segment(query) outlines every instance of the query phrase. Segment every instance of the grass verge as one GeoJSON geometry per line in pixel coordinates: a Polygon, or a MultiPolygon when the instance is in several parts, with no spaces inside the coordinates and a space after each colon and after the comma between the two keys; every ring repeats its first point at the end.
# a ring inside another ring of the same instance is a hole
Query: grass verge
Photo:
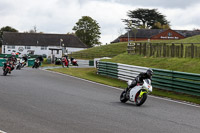
{"type": "MultiPolygon", "coordinates": [[[[60,68],[56,69],[49,69],[49,70],[61,73],[70,75],[81,78],[96,82],[103,84],[120,88],[126,88],[127,86],[126,82],[116,79],[105,76],[97,75],[96,72],[97,72],[95,68],[60,68]]],[[[200,104],[200,97],[194,96],[178,93],[162,90],[154,88],[152,94],[152,95],[164,97],[170,98],[175,100],[179,100],[193,103],[198,104],[200,104]]]]}
{"type": "Polygon", "coordinates": [[[63,65],[58,65],[52,64],[42,63],[41,67],[56,67],[61,66],[63,65]]]}
{"type": "Polygon", "coordinates": [[[118,55],[111,59],[103,59],[102,61],[112,62],[126,64],[140,66],[154,68],[165,69],[169,70],[185,72],[194,73],[200,73],[200,59],[198,58],[192,58],[194,59],[188,58],[162,58],[146,57],[138,55],[133,55],[126,53],[125,53],[118,55]]]}

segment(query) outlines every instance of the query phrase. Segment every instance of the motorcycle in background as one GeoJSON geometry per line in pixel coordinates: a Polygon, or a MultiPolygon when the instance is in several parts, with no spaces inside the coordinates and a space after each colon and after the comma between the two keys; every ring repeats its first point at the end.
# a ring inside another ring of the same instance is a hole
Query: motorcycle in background
{"type": "Polygon", "coordinates": [[[77,60],[73,58],[71,58],[71,64],[75,66],[78,66],[77,60]]]}
{"type": "Polygon", "coordinates": [[[40,64],[40,60],[39,59],[35,59],[34,66],[33,64],[32,68],[37,68],[35,69],[39,68],[40,64]]]}
{"type": "MultiPolygon", "coordinates": [[[[128,100],[135,103],[137,106],[141,106],[146,100],[147,99],[147,95],[150,91],[151,93],[153,89],[152,90],[151,80],[149,79],[145,79],[144,78],[143,83],[139,83],[134,87],[130,89],[130,90],[126,92],[127,91],[123,91],[120,96],[120,100],[122,103],[126,103],[128,100]]],[[[128,86],[130,86],[132,81],[130,80],[126,83],[128,83],[128,86]]]]}
{"type": "Polygon", "coordinates": [[[64,68],[65,67],[69,67],[69,62],[67,58],[66,57],[62,57],[62,67],[64,68]]]}
{"type": "Polygon", "coordinates": [[[16,66],[16,70],[19,70],[25,66],[26,66],[26,62],[22,57],[17,64],[16,66]]]}
{"type": "Polygon", "coordinates": [[[5,76],[9,73],[10,75],[12,70],[12,66],[11,62],[2,63],[4,64],[4,65],[2,69],[3,69],[3,75],[5,76]]]}

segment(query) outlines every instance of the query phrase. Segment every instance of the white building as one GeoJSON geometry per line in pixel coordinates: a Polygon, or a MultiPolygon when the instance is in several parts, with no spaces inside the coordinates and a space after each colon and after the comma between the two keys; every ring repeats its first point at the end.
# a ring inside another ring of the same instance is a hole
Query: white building
{"type": "Polygon", "coordinates": [[[87,47],[84,43],[79,40],[79,38],[73,35],[69,34],[53,34],[33,33],[25,33],[7,32],[3,32],[3,35],[2,40],[3,38],[2,44],[3,42],[2,49],[2,54],[10,54],[14,51],[15,52],[19,52],[23,55],[24,54],[43,55],[45,55],[48,57],[60,57],[63,55],[62,54],[66,53],[70,54],[70,53],[82,50],[87,48],[87,47]]]}

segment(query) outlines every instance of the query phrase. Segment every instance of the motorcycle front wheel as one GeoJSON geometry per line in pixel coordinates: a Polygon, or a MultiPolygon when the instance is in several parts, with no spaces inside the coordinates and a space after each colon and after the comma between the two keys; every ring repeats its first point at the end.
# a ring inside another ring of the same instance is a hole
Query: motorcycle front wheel
{"type": "Polygon", "coordinates": [[[126,97],[126,93],[127,92],[123,91],[120,96],[120,101],[123,103],[127,102],[128,100],[126,97]]]}
{"type": "Polygon", "coordinates": [[[147,97],[147,93],[145,93],[140,97],[139,98],[140,91],[136,94],[135,101],[137,106],[140,106],[146,101],[147,97]]]}
{"type": "Polygon", "coordinates": [[[65,67],[65,63],[63,61],[62,63],[62,67],[64,68],[65,67]]]}
{"type": "Polygon", "coordinates": [[[16,69],[19,70],[21,69],[21,66],[19,65],[17,65],[16,69]]]}
{"type": "Polygon", "coordinates": [[[4,76],[6,76],[9,70],[9,69],[6,68],[3,73],[4,76]]]}

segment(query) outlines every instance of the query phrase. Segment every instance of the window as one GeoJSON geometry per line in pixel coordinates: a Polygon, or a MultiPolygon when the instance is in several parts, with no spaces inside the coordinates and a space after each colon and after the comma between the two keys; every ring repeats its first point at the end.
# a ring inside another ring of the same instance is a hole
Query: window
{"type": "Polygon", "coordinates": [[[168,37],[171,37],[172,35],[173,34],[169,32],[168,35],[168,37]]]}
{"type": "Polygon", "coordinates": [[[10,45],[6,47],[9,49],[15,49],[15,46],[10,45]]]}
{"type": "Polygon", "coordinates": [[[47,50],[47,46],[41,46],[41,50],[47,50]]]}
{"type": "Polygon", "coordinates": [[[57,54],[59,54],[59,50],[57,50],[57,54]]]}
{"type": "Polygon", "coordinates": [[[31,46],[25,46],[25,49],[31,49],[31,46]]]}

